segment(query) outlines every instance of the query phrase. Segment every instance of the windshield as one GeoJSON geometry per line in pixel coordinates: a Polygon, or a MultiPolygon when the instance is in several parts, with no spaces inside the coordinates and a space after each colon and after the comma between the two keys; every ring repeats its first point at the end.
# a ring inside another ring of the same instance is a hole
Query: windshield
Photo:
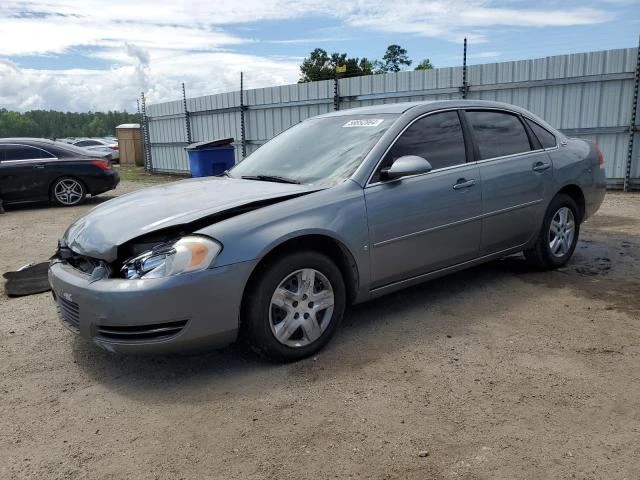
{"type": "Polygon", "coordinates": [[[329,186],[343,181],[351,176],[367,154],[386,130],[390,127],[398,116],[386,114],[337,116],[310,119],[296,125],[272,139],[230,170],[229,175],[234,178],[251,177],[278,177],[299,183],[329,186]]]}

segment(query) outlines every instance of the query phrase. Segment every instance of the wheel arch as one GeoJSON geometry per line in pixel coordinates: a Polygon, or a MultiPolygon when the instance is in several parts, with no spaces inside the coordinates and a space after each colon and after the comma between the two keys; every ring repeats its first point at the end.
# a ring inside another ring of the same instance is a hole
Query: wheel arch
{"type": "Polygon", "coordinates": [[[563,194],[567,195],[573,199],[576,203],[579,209],[580,220],[582,221],[585,215],[585,211],[586,207],[584,194],[582,190],[578,185],[574,184],[569,184],[562,187],[555,195],[563,194]]]}
{"type": "Polygon", "coordinates": [[[242,297],[242,310],[249,292],[259,274],[276,259],[284,255],[297,251],[310,250],[322,253],[332,260],[340,271],[345,283],[347,299],[347,304],[351,304],[355,300],[359,286],[359,273],[357,264],[351,251],[340,241],[328,235],[322,234],[305,234],[289,238],[274,246],[264,255],[260,259],[251,273],[245,285],[242,297]]]}

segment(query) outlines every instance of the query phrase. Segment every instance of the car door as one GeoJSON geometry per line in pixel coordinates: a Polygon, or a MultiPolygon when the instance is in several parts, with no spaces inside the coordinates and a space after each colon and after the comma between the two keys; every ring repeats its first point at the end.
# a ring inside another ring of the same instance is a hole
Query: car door
{"type": "Polygon", "coordinates": [[[399,136],[383,158],[365,189],[365,196],[369,228],[372,287],[376,288],[475,258],[479,249],[481,229],[481,188],[478,167],[472,163],[467,163],[467,154],[470,147],[466,144],[460,119],[456,110],[428,114],[415,120],[399,136]],[[418,155],[428,160],[434,169],[429,173],[388,181],[381,181],[379,173],[381,169],[390,165],[397,158],[406,155],[418,155]]]}
{"type": "Polygon", "coordinates": [[[522,245],[532,238],[541,222],[545,206],[543,201],[552,181],[552,166],[550,156],[539,146],[539,142],[526,127],[518,114],[500,110],[487,110],[467,109],[464,114],[474,140],[483,191],[482,201],[483,207],[483,219],[481,249],[483,255],[498,252],[522,245]]]}
{"type": "Polygon", "coordinates": [[[42,149],[28,145],[16,144],[3,144],[4,158],[2,165],[2,191],[3,201],[12,202],[39,200],[48,198],[49,191],[48,173],[45,168],[48,163],[56,159],[52,154],[42,149]]]}

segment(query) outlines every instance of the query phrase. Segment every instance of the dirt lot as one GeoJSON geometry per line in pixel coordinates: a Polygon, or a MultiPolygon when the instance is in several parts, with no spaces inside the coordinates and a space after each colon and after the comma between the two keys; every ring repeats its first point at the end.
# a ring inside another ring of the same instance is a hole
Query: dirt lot
{"type": "MultiPolygon", "coordinates": [[[[12,300],[0,293],[0,478],[260,479],[344,478],[387,479],[640,478],[640,195],[609,194],[599,214],[584,225],[582,239],[571,263],[561,271],[540,273],[529,270],[520,257],[512,257],[352,308],[335,340],[315,358],[287,366],[263,363],[239,347],[192,357],[114,357],[76,338],[58,322],[50,293],[12,300]]],[[[73,209],[34,207],[15,209],[0,217],[0,273],[49,256],[66,226],[98,201],[73,209]]],[[[139,183],[124,182],[117,193],[141,187],[139,183]]]]}

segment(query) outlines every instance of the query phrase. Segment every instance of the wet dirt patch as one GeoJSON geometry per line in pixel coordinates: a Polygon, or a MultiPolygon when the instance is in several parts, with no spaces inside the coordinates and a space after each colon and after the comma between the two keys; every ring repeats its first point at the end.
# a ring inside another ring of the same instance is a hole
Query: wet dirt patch
{"type": "Polygon", "coordinates": [[[640,220],[632,217],[601,214],[597,214],[589,219],[585,225],[590,229],[605,230],[611,230],[609,229],[617,230],[637,227],[640,226],[640,220]]]}
{"type": "Polygon", "coordinates": [[[572,258],[564,267],[554,271],[538,271],[530,267],[522,256],[518,255],[507,257],[494,263],[496,268],[507,270],[525,282],[546,286],[550,288],[568,288],[587,298],[605,302],[608,310],[617,310],[637,316],[640,309],[640,279],[635,271],[640,260],[640,244],[607,235],[587,233],[580,241],[572,258]]]}
{"type": "Polygon", "coordinates": [[[605,355],[623,355],[622,349],[612,348],[608,348],[588,347],[590,348],[580,349],[576,350],[576,353],[588,355],[600,354],[605,355]]]}

